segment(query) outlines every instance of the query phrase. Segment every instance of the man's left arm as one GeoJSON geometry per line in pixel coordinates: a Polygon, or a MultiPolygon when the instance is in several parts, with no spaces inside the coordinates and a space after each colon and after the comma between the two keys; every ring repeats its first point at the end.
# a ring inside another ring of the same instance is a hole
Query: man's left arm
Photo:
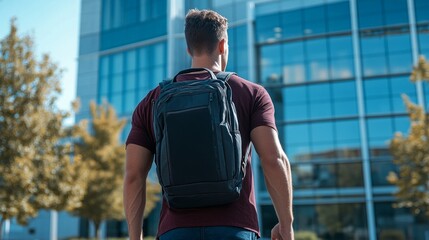
{"type": "Polygon", "coordinates": [[[146,179],[153,161],[153,155],[151,151],[144,147],[134,144],[128,144],[126,150],[126,162],[125,166],[124,189],[123,196],[125,213],[128,226],[130,240],[138,240],[143,239],[143,234],[142,230],[143,222],[143,217],[146,200],[146,179]]]}

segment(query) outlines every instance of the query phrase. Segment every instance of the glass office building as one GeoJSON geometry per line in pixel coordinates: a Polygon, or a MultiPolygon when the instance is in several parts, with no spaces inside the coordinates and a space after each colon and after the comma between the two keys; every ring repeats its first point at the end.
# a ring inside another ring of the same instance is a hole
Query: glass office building
{"type": "MultiPolygon", "coordinates": [[[[403,93],[425,108],[429,107],[429,87],[423,83],[412,84],[408,79],[413,65],[421,54],[429,56],[429,0],[285,0],[281,1],[211,0],[82,0],[80,44],[77,92],[82,108],[76,116],[76,121],[89,117],[89,101],[107,101],[114,106],[120,117],[130,119],[133,109],[144,96],[162,80],[173,76],[177,71],[190,66],[183,31],[184,16],[189,8],[212,8],[227,17],[230,25],[229,32],[230,59],[227,69],[263,86],[269,91],[276,108],[276,117],[279,136],[292,165],[294,193],[295,232],[312,232],[322,239],[429,239],[429,221],[422,216],[412,216],[407,209],[393,209],[395,188],[385,178],[390,171],[397,171],[388,149],[388,142],[396,131],[407,132],[410,123],[401,97],[403,93]]],[[[255,156],[254,173],[262,236],[268,238],[276,216],[264,183],[262,171],[255,156]]],[[[108,223],[107,234],[111,236],[127,235],[125,223],[108,223]]],[[[155,212],[144,226],[150,233],[156,233],[157,217],[155,212]]],[[[124,140],[130,129],[129,123],[122,136],[124,140]]]]}

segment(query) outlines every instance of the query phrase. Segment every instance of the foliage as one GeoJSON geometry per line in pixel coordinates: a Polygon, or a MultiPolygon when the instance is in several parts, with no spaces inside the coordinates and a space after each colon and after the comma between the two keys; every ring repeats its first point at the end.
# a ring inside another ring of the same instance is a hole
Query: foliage
{"type": "Polygon", "coordinates": [[[411,122],[411,125],[408,136],[405,136],[401,133],[396,133],[393,139],[390,143],[390,150],[394,158],[394,162],[399,168],[399,173],[390,172],[388,176],[388,181],[398,187],[398,191],[395,195],[397,196],[399,201],[395,206],[411,208],[414,214],[419,214],[421,211],[429,217],[429,144],[428,140],[429,134],[427,117],[420,106],[414,104],[404,95],[404,100],[408,110],[411,122]]]}
{"type": "MultiPolygon", "coordinates": [[[[394,158],[394,162],[399,168],[399,173],[390,172],[387,178],[389,182],[397,186],[398,190],[395,194],[399,201],[393,206],[398,207],[406,207],[411,209],[414,214],[422,213],[429,217],[429,127],[428,116],[424,111],[421,106],[412,103],[407,96],[402,95],[408,111],[411,124],[409,131],[408,136],[405,136],[401,133],[396,133],[390,144],[390,150],[394,158]]],[[[418,81],[423,80],[429,80],[428,70],[428,66],[423,57],[421,57],[418,65],[414,68],[413,73],[410,78],[418,81]]]]}
{"type": "Polygon", "coordinates": [[[380,234],[380,240],[404,240],[406,239],[405,235],[401,230],[391,229],[385,229],[387,230],[382,230],[380,234]]]}
{"type": "Polygon", "coordinates": [[[418,62],[416,66],[414,66],[412,72],[410,76],[410,80],[413,82],[424,80],[429,81],[429,64],[426,60],[424,56],[420,56],[418,62]]]}
{"type": "Polygon", "coordinates": [[[319,240],[319,237],[318,239],[317,234],[311,231],[299,231],[295,232],[295,240],[319,240]]]}
{"type": "Polygon", "coordinates": [[[73,211],[74,214],[91,220],[95,225],[97,234],[99,234],[99,227],[102,221],[109,219],[124,219],[122,208],[122,193],[123,161],[125,158],[125,153],[123,145],[119,141],[119,136],[125,124],[125,120],[119,120],[116,115],[114,109],[106,104],[99,106],[92,102],[90,106],[92,120],[83,120],[72,128],[72,134],[75,138],[74,151],[75,155],[82,157],[82,167],[87,171],[86,180],[86,186],[81,206],[73,211]]]}
{"type": "MultiPolygon", "coordinates": [[[[120,143],[119,137],[126,122],[123,120],[118,119],[114,109],[106,103],[98,106],[93,101],[90,106],[91,116],[91,120],[84,120],[77,124],[72,131],[77,141],[74,146],[76,155],[82,157],[82,162],[87,172],[85,194],[82,201],[82,206],[74,211],[75,214],[93,221],[98,237],[99,235],[99,226],[105,220],[112,219],[121,220],[125,218],[123,210],[123,182],[124,172],[125,150],[124,145],[120,143]]],[[[147,199],[145,213],[145,217],[155,207],[159,197],[160,187],[149,181],[147,183],[147,199]]]]}
{"type": "Polygon", "coordinates": [[[316,206],[317,218],[318,222],[322,225],[325,226],[324,229],[327,232],[325,233],[335,239],[335,235],[344,233],[344,229],[348,229],[348,230],[353,232],[358,230],[359,226],[359,218],[356,218],[356,213],[360,211],[359,204],[334,204],[318,205],[316,206]]]}
{"type": "Polygon", "coordinates": [[[16,218],[20,224],[26,224],[28,218],[36,216],[39,209],[69,210],[78,207],[83,193],[78,166],[79,158],[71,158],[69,145],[65,144],[65,132],[62,125],[63,120],[67,117],[67,113],[58,110],[55,105],[58,95],[61,91],[59,83],[61,72],[51,60],[48,55],[44,55],[41,60],[36,59],[33,52],[33,43],[32,38],[28,36],[20,37],[14,20],[12,20],[9,34],[0,43],[0,173],[0,233],[2,224],[7,219],[16,218]]]}

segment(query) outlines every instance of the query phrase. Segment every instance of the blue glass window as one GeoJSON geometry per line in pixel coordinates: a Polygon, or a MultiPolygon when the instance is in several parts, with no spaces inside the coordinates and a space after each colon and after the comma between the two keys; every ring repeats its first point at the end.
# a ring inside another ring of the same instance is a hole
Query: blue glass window
{"type": "MultiPolygon", "coordinates": [[[[307,199],[310,200],[310,198],[312,203],[308,204],[306,199],[304,204],[294,204],[294,223],[293,225],[295,232],[300,231],[307,231],[318,235],[313,239],[333,239],[330,237],[326,238],[325,236],[335,235],[336,236],[341,236],[340,239],[353,239],[357,234],[361,240],[368,239],[367,235],[368,235],[366,207],[365,203],[349,203],[319,204],[319,195],[316,194],[307,199]],[[336,226],[334,231],[329,230],[334,225],[336,226]]],[[[269,238],[271,229],[263,223],[263,229],[266,234],[262,236],[269,238]]],[[[343,182],[350,186],[346,178],[337,176],[337,183],[343,182]]],[[[345,165],[344,168],[348,168],[345,173],[350,173],[350,169],[355,169],[353,165],[345,165]]],[[[274,209],[272,210],[273,213],[272,222],[277,220],[274,209]]],[[[272,208],[272,205],[268,205],[262,210],[265,215],[269,206],[272,208]]],[[[336,201],[335,194],[330,196],[331,200],[336,201]]],[[[341,173],[341,165],[338,169],[338,173],[341,173]]],[[[355,168],[357,169],[363,168],[360,166],[355,168]]],[[[351,177],[356,173],[348,176],[351,177]]],[[[390,204],[386,204],[386,206],[390,206],[390,204]]]]}
{"type": "Polygon", "coordinates": [[[286,152],[291,162],[299,161],[304,159],[306,155],[310,152],[309,145],[310,147],[310,132],[308,124],[287,124],[285,128],[284,127],[285,133],[285,140],[282,141],[286,143],[286,152]]]}
{"type": "Polygon", "coordinates": [[[364,81],[365,101],[366,112],[369,114],[394,113],[405,113],[406,111],[403,101],[400,94],[407,94],[412,101],[416,101],[416,89],[414,84],[410,82],[407,75],[407,77],[396,77],[376,79],[366,80],[364,81]]]}
{"type": "Polygon", "coordinates": [[[348,81],[346,82],[340,82],[332,84],[333,102],[333,112],[334,116],[354,116],[358,113],[356,93],[356,85],[355,81],[348,81]]]}
{"type": "Polygon", "coordinates": [[[315,60],[319,59],[326,60],[328,56],[328,51],[327,53],[328,48],[327,43],[327,39],[323,38],[318,39],[310,40],[309,40],[305,42],[306,55],[307,59],[311,60],[315,60]]]}
{"type": "Polygon", "coordinates": [[[328,143],[333,144],[334,140],[333,122],[319,122],[310,124],[311,140],[313,144],[316,143],[328,143]]]}
{"type": "Polygon", "coordinates": [[[383,1],[384,13],[384,24],[387,25],[407,24],[408,22],[407,0],[385,0],[383,1]]]}
{"type": "Polygon", "coordinates": [[[276,13],[278,14],[269,14],[264,16],[260,16],[256,17],[255,25],[255,29],[258,42],[262,42],[270,40],[276,40],[274,39],[281,37],[275,34],[277,30],[282,28],[280,28],[280,14],[276,13]]]}
{"type": "Polygon", "coordinates": [[[132,90],[133,91],[128,91],[124,93],[125,95],[125,103],[124,112],[129,113],[131,114],[134,110],[137,105],[138,101],[139,101],[136,97],[136,91],[132,90]]]}
{"type": "Polygon", "coordinates": [[[326,32],[326,17],[325,13],[326,13],[325,5],[321,5],[319,6],[306,8],[303,10],[304,28],[304,32],[306,35],[310,35],[324,33],[326,32]]]}
{"type": "Polygon", "coordinates": [[[412,62],[413,64],[412,57],[412,52],[410,51],[411,52],[394,53],[390,53],[388,57],[389,67],[389,73],[393,74],[396,73],[407,73],[411,71],[412,69],[412,62]]]}
{"type": "Polygon", "coordinates": [[[306,66],[301,63],[297,62],[299,63],[290,63],[283,65],[282,71],[284,83],[301,83],[306,81],[306,76],[305,67],[306,66]]]}
{"type": "Polygon", "coordinates": [[[390,97],[389,90],[389,80],[385,78],[380,79],[373,79],[364,81],[365,101],[365,105],[366,113],[370,114],[387,113],[391,111],[390,97]]]}
{"type": "Polygon", "coordinates": [[[382,1],[380,0],[375,1],[373,0],[358,0],[360,1],[356,1],[357,5],[358,15],[358,19],[359,27],[361,28],[365,28],[382,26],[383,24],[383,12],[382,1]]]}
{"type": "Polygon", "coordinates": [[[261,48],[261,55],[262,61],[261,63],[262,67],[267,66],[273,66],[280,65],[281,63],[281,45],[276,45],[278,44],[274,45],[268,45],[261,48]]]}
{"type": "Polygon", "coordinates": [[[299,37],[303,35],[303,27],[302,14],[302,10],[295,10],[291,11],[283,12],[281,15],[282,26],[281,31],[283,38],[288,38],[299,37]]]}
{"type": "Polygon", "coordinates": [[[350,57],[353,56],[353,48],[352,37],[349,35],[345,36],[332,37],[328,38],[329,50],[330,57],[335,59],[336,58],[350,57]]]}
{"type": "Polygon", "coordinates": [[[361,52],[363,56],[366,56],[376,54],[385,54],[387,48],[385,42],[385,38],[379,33],[375,32],[367,35],[363,35],[360,40],[361,40],[361,52]]]}
{"type": "MultiPolygon", "coordinates": [[[[394,229],[394,234],[397,236],[401,236],[402,239],[425,239],[425,235],[427,235],[427,218],[422,215],[424,214],[413,215],[409,208],[397,208],[393,207],[393,202],[382,201],[384,202],[374,202],[374,212],[375,220],[377,231],[379,235],[378,239],[382,239],[382,235],[388,236],[389,233],[392,233],[392,229],[394,229]],[[398,219],[403,219],[399,222],[398,219]]],[[[392,169],[389,166],[388,169],[392,169]]]]}
{"type": "Polygon", "coordinates": [[[397,166],[392,163],[392,161],[377,161],[375,162],[371,162],[371,175],[372,185],[376,187],[377,186],[392,186],[390,185],[392,184],[387,181],[387,176],[388,176],[390,172],[398,172],[397,166]]]}
{"type": "Polygon", "coordinates": [[[113,0],[103,0],[102,3],[102,30],[106,30],[110,28],[111,24],[111,1],[113,0]]]}
{"type": "Polygon", "coordinates": [[[275,66],[275,65],[271,67],[266,67],[262,69],[261,74],[261,80],[269,84],[277,83],[281,83],[281,74],[282,76],[281,67],[279,66],[275,66]]]}
{"type": "Polygon", "coordinates": [[[132,71],[136,69],[137,67],[137,57],[136,50],[126,51],[126,58],[125,69],[128,71],[132,71]]]}
{"type": "Polygon", "coordinates": [[[328,84],[316,84],[314,85],[310,85],[308,88],[309,96],[310,114],[311,118],[327,118],[332,116],[331,92],[330,85],[328,84]]]}
{"type": "Polygon", "coordinates": [[[350,145],[352,148],[348,150],[354,151],[352,150],[361,150],[359,149],[360,143],[360,137],[359,122],[356,120],[346,120],[344,121],[337,121],[334,126],[335,128],[335,133],[336,141],[337,145],[341,145],[342,146],[347,145],[345,146],[350,145]]]}
{"type": "Polygon", "coordinates": [[[122,73],[123,71],[123,54],[121,53],[113,55],[112,56],[112,73],[115,74],[122,73]]]}
{"type": "Polygon", "coordinates": [[[307,119],[308,117],[307,89],[306,86],[295,86],[293,87],[288,87],[283,89],[283,95],[288,97],[284,98],[285,103],[284,107],[285,111],[285,120],[298,120],[307,119]]]}
{"type": "Polygon", "coordinates": [[[110,104],[111,104],[118,114],[121,114],[123,110],[122,107],[123,102],[122,101],[122,93],[114,93],[116,94],[112,94],[109,99],[110,104]]]}
{"type": "Polygon", "coordinates": [[[418,34],[419,50],[422,55],[426,56],[426,59],[429,59],[429,24],[427,25],[419,26],[418,29],[418,34]]]}
{"type": "Polygon", "coordinates": [[[129,25],[137,23],[139,20],[139,4],[138,0],[126,0],[128,1],[123,1],[124,7],[124,14],[123,25],[129,25]]]}
{"type": "Polygon", "coordinates": [[[348,2],[341,2],[337,3],[327,4],[327,8],[328,28],[330,32],[344,31],[352,29],[351,28],[350,11],[350,7],[348,2]]]}
{"type": "Polygon", "coordinates": [[[368,76],[383,75],[387,74],[388,71],[387,66],[387,60],[385,55],[376,55],[374,56],[363,56],[361,60],[362,60],[362,64],[364,76],[368,76]]]}
{"type": "Polygon", "coordinates": [[[367,119],[367,134],[370,152],[371,159],[375,159],[379,158],[384,159],[391,156],[390,152],[388,148],[389,141],[393,138],[395,132],[399,131],[406,135],[410,123],[408,117],[385,117],[383,118],[371,118],[367,119]]]}
{"type": "Polygon", "coordinates": [[[354,68],[354,62],[353,58],[345,58],[341,59],[337,59],[331,60],[330,65],[330,78],[333,79],[344,79],[351,78],[355,75],[354,68]]]}
{"type": "Polygon", "coordinates": [[[363,186],[363,174],[362,167],[361,163],[345,163],[323,164],[296,164],[292,165],[292,173],[294,185],[295,189],[304,189],[309,188],[311,189],[348,187],[356,187],[363,186]]]}
{"type": "Polygon", "coordinates": [[[408,22],[407,0],[379,0],[375,1],[371,0],[357,0],[358,12],[358,20],[360,28],[367,28],[394,25],[403,24],[407,24],[408,22]]]}
{"type": "Polygon", "coordinates": [[[130,71],[132,72],[127,72],[125,78],[125,89],[128,90],[133,90],[137,88],[137,76],[135,72],[136,71],[130,71]]]}
{"type": "Polygon", "coordinates": [[[415,9],[416,15],[416,22],[422,22],[429,21],[429,2],[426,0],[414,0],[415,9]]]}
{"type": "Polygon", "coordinates": [[[326,60],[311,60],[306,63],[306,76],[308,81],[328,80],[329,76],[329,71],[328,61],[326,60]]]}
{"type": "Polygon", "coordinates": [[[302,42],[294,42],[290,43],[287,43],[282,45],[283,57],[283,62],[285,63],[298,62],[303,62],[305,58],[304,49],[304,43],[302,42]]]}

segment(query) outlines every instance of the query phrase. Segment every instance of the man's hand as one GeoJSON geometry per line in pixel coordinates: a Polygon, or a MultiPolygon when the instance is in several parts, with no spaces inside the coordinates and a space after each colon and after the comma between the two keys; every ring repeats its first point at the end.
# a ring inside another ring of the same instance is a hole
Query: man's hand
{"type": "Polygon", "coordinates": [[[291,225],[284,227],[279,224],[275,225],[271,232],[271,239],[274,240],[294,240],[294,233],[293,228],[291,225]]]}

